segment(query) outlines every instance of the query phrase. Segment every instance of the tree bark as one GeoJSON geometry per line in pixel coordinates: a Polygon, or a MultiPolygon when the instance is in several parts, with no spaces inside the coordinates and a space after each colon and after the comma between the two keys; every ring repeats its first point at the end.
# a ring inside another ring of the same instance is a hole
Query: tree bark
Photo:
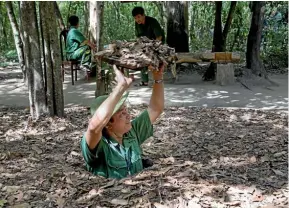
{"type": "MultiPolygon", "coordinates": [[[[222,29],[222,1],[217,2],[216,0],[215,5],[216,8],[215,17],[214,31],[212,52],[225,52],[226,50],[226,42],[230,27],[232,22],[233,16],[236,6],[236,2],[231,2],[230,9],[227,18],[225,26],[223,32],[222,29]]],[[[212,62],[209,67],[206,71],[203,77],[204,81],[210,81],[215,79],[215,72],[217,68],[217,64],[212,62]]]]}
{"type": "Polygon", "coordinates": [[[21,11],[24,34],[23,42],[24,46],[24,54],[25,66],[27,70],[28,86],[29,91],[30,111],[32,118],[39,118],[41,114],[47,113],[44,85],[42,68],[41,61],[41,54],[39,36],[37,22],[37,18],[36,11],[35,2],[26,1],[22,1],[20,6],[21,11]]]}
{"type": "MultiPolygon", "coordinates": [[[[222,35],[222,20],[221,16],[222,10],[222,1],[216,1],[215,4],[216,11],[215,12],[214,35],[213,33],[213,43],[212,52],[223,52],[223,44],[224,46],[222,35]]],[[[217,64],[212,62],[211,61],[210,65],[206,71],[203,76],[203,80],[206,81],[208,81],[215,80],[216,74],[215,76],[215,72],[217,68],[217,64]]]]}
{"type": "Polygon", "coordinates": [[[84,5],[84,20],[85,18],[84,24],[85,22],[84,27],[84,31],[85,37],[89,38],[89,1],[86,2],[85,0],[84,5]]]}
{"type": "MultiPolygon", "coordinates": [[[[18,1],[18,5],[19,17],[19,29],[20,35],[22,42],[23,45],[24,34],[23,33],[22,20],[21,9],[20,5],[20,1],[18,1]]],[[[24,45],[23,47],[23,52],[24,50],[24,45]]]]}
{"type": "MultiPolygon", "coordinates": [[[[90,37],[92,40],[92,42],[96,43],[96,50],[97,52],[101,50],[102,46],[101,39],[102,35],[103,17],[104,2],[98,1],[90,1],[90,28],[89,26],[90,37]]],[[[104,70],[103,70],[100,62],[97,62],[97,74],[96,79],[97,77],[96,84],[95,97],[97,97],[105,94],[105,87],[104,70]]]]}
{"type": "Polygon", "coordinates": [[[222,47],[223,43],[222,34],[222,20],[221,16],[222,10],[222,1],[216,1],[215,4],[216,9],[215,14],[214,34],[213,39],[213,45],[212,52],[223,52],[223,48],[222,47]]]}
{"type": "Polygon", "coordinates": [[[95,42],[96,46],[96,50],[97,52],[101,50],[102,46],[101,39],[102,35],[103,17],[104,2],[98,1],[90,1],[90,26],[89,30],[90,32],[90,36],[93,42],[95,42]]]}
{"type": "Polygon", "coordinates": [[[22,70],[23,78],[24,83],[26,83],[27,79],[24,60],[23,44],[21,38],[19,29],[18,24],[15,17],[15,14],[14,14],[12,2],[8,1],[6,1],[6,5],[7,11],[11,25],[14,37],[14,40],[17,53],[21,70],[22,70]]]}
{"type": "Polygon", "coordinates": [[[47,101],[47,106],[49,111],[50,117],[55,115],[60,117],[64,117],[64,108],[63,91],[61,69],[60,50],[58,44],[59,42],[58,37],[57,30],[55,30],[55,25],[58,19],[53,15],[50,14],[55,10],[55,6],[54,2],[41,1],[39,3],[40,11],[40,15],[42,19],[43,37],[45,56],[45,60],[47,83],[46,82],[47,89],[46,93],[47,101]]]}
{"type": "Polygon", "coordinates": [[[261,35],[263,26],[264,10],[265,2],[260,2],[254,1],[252,5],[252,13],[253,11],[251,22],[250,30],[248,36],[247,43],[246,62],[247,68],[251,70],[253,74],[258,76],[267,78],[267,74],[265,70],[262,62],[260,58],[260,57],[261,35]]]}
{"type": "Polygon", "coordinates": [[[175,48],[176,53],[177,52],[189,52],[189,46],[188,33],[186,25],[186,21],[187,17],[185,17],[185,2],[169,1],[167,2],[166,3],[166,9],[168,13],[167,28],[167,44],[171,47],[175,48]]]}
{"type": "Polygon", "coordinates": [[[222,33],[222,40],[223,38],[222,43],[223,43],[222,48],[223,51],[226,51],[226,44],[227,36],[229,32],[230,27],[232,22],[233,17],[236,7],[237,3],[236,1],[232,1],[231,3],[229,12],[227,18],[224,29],[222,33]]]}
{"type": "Polygon", "coordinates": [[[55,14],[56,15],[58,24],[61,30],[64,30],[65,28],[65,26],[61,13],[59,9],[58,3],[55,1],[53,1],[55,14]]]}

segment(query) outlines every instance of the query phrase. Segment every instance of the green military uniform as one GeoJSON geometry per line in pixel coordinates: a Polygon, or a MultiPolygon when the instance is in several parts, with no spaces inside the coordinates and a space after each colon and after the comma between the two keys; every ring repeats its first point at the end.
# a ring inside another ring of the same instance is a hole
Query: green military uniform
{"type": "Polygon", "coordinates": [[[147,110],[146,110],[132,121],[132,128],[129,132],[124,135],[123,141],[123,145],[121,145],[112,137],[108,138],[102,137],[95,149],[90,150],[86,142],[85,136],[82,137],[81,146],[82,152],[88,171],[92,172],[93,174],[103,176],[109,178],[116,178],[120,179],[137,173],[143,170],[143,166],[141,156],[142,150],[140,146],[146,139],[153,135],[153,127],[150,121],[149,115],[147,110]]]}
{"type": "Polygon", "coordinates": [[[72,26],[69,31],[67,36],[66,45],[66,52],[68,60],[77,60],[81,62],[81,65],[85,65],[89,67],[91,62],[91,50],[89,46],[87,45],[86,44],[86,39],[83,35],[77,28],[72,26]]]}
{"type": "MultiPolygon", "coordinates": [[[[139,37],[146,36],[147,38],[155,40],[157,37],[162,36],[162,43],[166,42],[165,41],[165,39],[164,32],[159,23],[155,18],[149,16],[145,16],[145,24],[139,24],[135,23],[135,32],[137,37],[139,37]]],[[[141,73],[141,77],[142,81],[147,83],[149,81],[148,76],[148,71],[147,67],[146,67],[142,69],[141,73]]]]}

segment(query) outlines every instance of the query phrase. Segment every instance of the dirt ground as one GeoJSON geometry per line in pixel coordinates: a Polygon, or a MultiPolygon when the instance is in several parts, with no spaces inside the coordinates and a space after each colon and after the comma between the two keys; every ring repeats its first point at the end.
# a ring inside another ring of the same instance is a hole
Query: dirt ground
{"type": "MultiPolygon", "coordinates": [[[[183,79],[178,83],[166,83],[166,95],[167,101],[165,113],[154,126],[154,134],[143,146],[144,156],[154,161],[154,165],[138,174],[121,180],[106,179],[93,175],[86,171],[80,150],[80,140],[87,127],[90,116],[87,107],[94,95],[94,83],[81,80],[73,87],[67,75],[64,85],[65,90],[66,114],[65,118],[42,118],[36,122],[29,120],[28,100],[25,86],[20,81],[21,74],[11,66],[10,72],[0,71],[0,207],[24,208],[29,207],[101,207],[178,208],[226,208],[231,207],[258,208],[288,207],[288,113],[283,109],[287,109],[288,101],[287,75],[276,76],[281,86],[274,88],[256,88],[251,91],[243,88],[237,83],[233,86],[217,86],[212,83],[205,83],[200,80],[200,76],[191,76],[193,79],[183,79]],[[242,108],[258,108],[256,109],[240,109],[242,108]]],[[[130,94],[130,112],[135,116],[144,110],[152,89],[132,87],[130,94]]]]}
{"type": "MultiPolygon", "coordinates": [[[[158,208],[171,207],[197,208],[202,207],[238,207],[251,208],[288,207],[288,165],[287,138],[288,124],[287,113],[274,111],[248,110],[235,110],[199,108],[171,107],[166,109],[163,116],[154,127],[154,136],[143,145],[144,155],[154,161],[154,166],[132,177],[117,181],[94,176],[85,170],[84,164],[79,147],[81,137],[87,126],[89,115],[87,108],[66,108],[66,118],[44,118],[37,122],[28,122],[29,111],[22,109],[5,108],[0,113],[0,207],[130,207],[154,207],[158,208]]],[[[145,108],[143,106],[132,106],[130,112],[135,115],[145,108]]]]}

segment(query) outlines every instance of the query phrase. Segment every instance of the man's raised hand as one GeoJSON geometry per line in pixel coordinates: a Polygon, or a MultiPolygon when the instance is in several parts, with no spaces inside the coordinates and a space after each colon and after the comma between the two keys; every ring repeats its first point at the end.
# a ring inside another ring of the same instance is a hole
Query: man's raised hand
{"type": "Polygon", "coordinates": [[[113,67],[115,75],[115,80],[118,86],[123,87],[126,89],[128,89],[130,86],[132,82],[132,79],[130,78],[125,77],[123,73],[114,65],[113,66],[113,67]]]}

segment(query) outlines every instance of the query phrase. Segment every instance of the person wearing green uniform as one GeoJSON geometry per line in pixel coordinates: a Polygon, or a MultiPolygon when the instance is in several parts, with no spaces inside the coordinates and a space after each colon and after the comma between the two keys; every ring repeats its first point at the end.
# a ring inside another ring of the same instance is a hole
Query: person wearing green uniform
{"type": "MultiPolygon", "coordinates": [[[[135,23],[135,33],[137,37],[140,37],[145,36],[150,39],[162,41],[163,44],[165,40],[164,33],[164,32],[159,23],[155,18],[148,16],[146,16],[143,8],[141,7],[135,7],[132,11],[132,16],[134,17],[135,23]]],[[[141,70],[141,82],[138,86],[148,86],[149,77],[148,76],[148,71],[147,67],[146,67],[141,70]]]]}
{"type": "Polygon", "coordinates": [[[83,36],[83,34],[78,30],[79,24],[79,19],[78,17],[73,15],[69,17],[70,28],[68,34],[67,33],[66,48],[66,53],[68,60],[76,60],[80,61],[80,68],[86,71],[90,71],[91,65],[91,49],[95,49],[96,46],[83,36]]]}
{"type": "Polygon", "coordinates": [[[89,122],[87,130],[81,141],[81,148],[83,157],[86,164],[87,170],[94,174],[109,178],[115,178],[120,179],[138,173],[144,169],[141,156],[142,150],[140,145],[148,138],[153,135],[153,127],[152,125],[164,110],[164,97],[163,74],[164,66],[159,67],[159,70],[152,70],[154,81],[151,98],[148,108],[144,111],[132,121],[129,113],[126,107],[125,102],[128,96],[127,90],[132,83],[132,79],[124,76],[114,65],[114,71],[116,75],[117,84],[111,94],[97,97],[92,104],[90,109],[93,116],[89,122]]]}

